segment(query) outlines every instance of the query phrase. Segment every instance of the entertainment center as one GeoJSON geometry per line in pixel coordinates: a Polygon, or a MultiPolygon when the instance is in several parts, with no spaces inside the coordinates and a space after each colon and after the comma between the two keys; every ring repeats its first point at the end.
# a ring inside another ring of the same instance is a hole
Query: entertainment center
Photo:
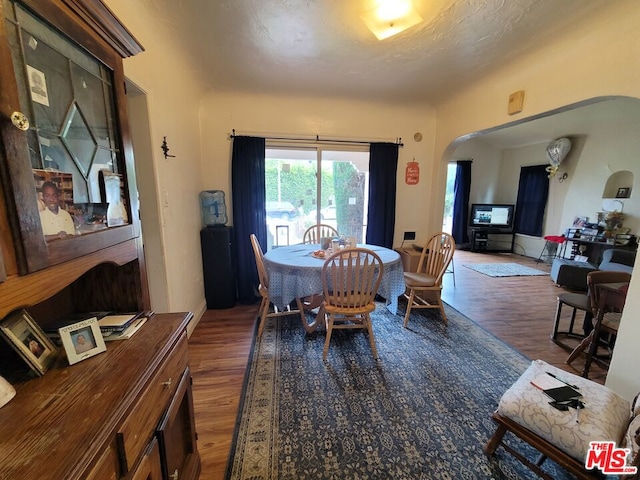
{"type": "Polygon", "coordinates": [[[143,48],[101,0],[3,0],[0,4],[0,286],[0,322],[4,325],[14,312],[25,312],[33,321],[31,326],[15,328],[15,341],[0,339],[0,374],[16,392],[0,409],[0,479],[59,479],[196,480],[201,468],[197,447],[186,329],[193,315],[189,313],[152,314],[150,307],[132,144],[129,131],[123,59],[143,52],[143,48]],[[105,351],[70,365],[63,348],[45,347],[51,363],[37,375],[29,367],[29,361],[37,362],[44,355],[41,344],[31,351],[34,332],[77,316],[98,312],[147,312],[148,319],[133,338],[111,342],[105,351]],[[44,235],[44,217],[54,233],[44,235]],[[79,215],[87,207],[100,215],[79,215]]]}
{"type": "Polygon", "coordinates": [[[512,253],[515,241],[515,235],[513,231],[515,206],[510,204],[472,204],[469,219],[469,225],[471,232],[471,251],[476,252],[483,252],[488,251],[500,253],[512,253]],[[492,247],[493,242],[503,245],[508,245],[508,247],[492,247]],[[496,239],[500,236],[509,236],[507,241],[496,239]]]}

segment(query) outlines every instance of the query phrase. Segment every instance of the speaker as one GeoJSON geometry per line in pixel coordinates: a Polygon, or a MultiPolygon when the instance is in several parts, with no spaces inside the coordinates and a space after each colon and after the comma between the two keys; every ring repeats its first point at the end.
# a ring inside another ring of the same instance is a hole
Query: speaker
{"type": "Polygon", "coordinates": [[[235,271],[233,263],[232,246],[231,240],[232,236],[232,227],[222,226],[212,226],[201,229],[201,241],[205,295],[208,309],[216,309],[231,308],[235,306],[237,297],[235,271]]]}

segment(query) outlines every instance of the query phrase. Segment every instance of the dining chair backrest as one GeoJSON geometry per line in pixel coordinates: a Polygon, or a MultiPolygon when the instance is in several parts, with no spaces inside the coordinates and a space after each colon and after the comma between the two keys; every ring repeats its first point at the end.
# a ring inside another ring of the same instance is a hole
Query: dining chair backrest
{"type": "Polygon", "coordinates": [[[589,301],[594,318],[598,318],[599,300],[600,295],[597,286],[606,283],[619,283],[630,282],[631,274],[627,272],[611,271],[598,270],[590,272],[587,276],[587,282],[589,301]]]}
{"type": "Polygon", "coordinates": [[[383,262],[375,252],[365,248],[351,248],[339,250],[326,259],[322,271],[323,292],[326,305],[347,309],[358,309],[373,304],[382,278],[383,270],[383,262]]]}
{"type": "Polygon", "coordinates": [[[442,278],[453,258],[456,246],[455,241],[450,234],[444,232],[440,232],[433,235],[427,242],[423,248],[420,258],[417,271],[421,273],[426,273],[435,277],[435,284],[439,286],[442,282],[442,278]]]}
{"type": "Polygon", "coordinates": [[[251,234],[250,237],[255,257],[258,274],[260,285],[260,291],[262,295],[262,289],[268,289],[269,285],[269,280],[268,276],[264,262],[264,255],[262,249],[258,240],[255,234],[251,234]]]}
{"type": "Polygon", "coordinates": [[[308,228],[305,232],[303,236],[303,244],[319,244],[323,237],[329,237],[333,238],[338,236],[337,230],[333,227],[329,225],[323,224],[318,224],[308,228]]]}

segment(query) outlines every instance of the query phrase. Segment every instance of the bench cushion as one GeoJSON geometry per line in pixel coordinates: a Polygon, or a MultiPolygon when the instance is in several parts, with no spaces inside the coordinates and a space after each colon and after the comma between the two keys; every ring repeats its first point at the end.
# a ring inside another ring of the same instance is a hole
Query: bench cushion
{"type": "Polygon", "coordinates": [[[590,380],[568,373],[540,360],[535,360],[522,375],[504,394],[500,400],[497,412],[501,415],[510,419],[546,440],[580,462],[584,462],[591,441],[614,441],[618,445],[622,444],[629,423],[630,413],[630,406],[629,402],[611,390],[590,380]],[[548,372],[555,374],[560,378],[579,387],[585,407],[579,414],[579,423],[576,423],[576,410],[571,408],[567,411],[556,410],[547,403],[551,400],[543,392],[531,384],[531,380],[548,372]]]}
{"type": "Polygon", "coordinates": [[[581,262],[559,258],[553,260],[550,274],[551,278],[557,285],[561,285],[571,289],[585,291],[587,288],[587,274],[598,269],[596,267],[587,262],[581,262]]]}

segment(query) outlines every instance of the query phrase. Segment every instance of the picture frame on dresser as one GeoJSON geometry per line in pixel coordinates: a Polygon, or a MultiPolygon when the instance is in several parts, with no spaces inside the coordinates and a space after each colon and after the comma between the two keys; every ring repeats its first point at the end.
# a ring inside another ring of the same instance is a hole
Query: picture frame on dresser
{"type": "Polygon", "coordinates": [[[66,354],[69,364],[72,365],[106,351],[106,345],[102,336],[97,317],[93,317],[73,324],[62,327],[58,330],[61,342],[66,354]]]}
{"type": "Polygon", "coordinates": [[[26,310],[22,309],[7,316],[0,324],[0,333],[12,347],[37,375],[42,376],[50,367],[57,355],[58,349],[28,313],[26,310]]]}

